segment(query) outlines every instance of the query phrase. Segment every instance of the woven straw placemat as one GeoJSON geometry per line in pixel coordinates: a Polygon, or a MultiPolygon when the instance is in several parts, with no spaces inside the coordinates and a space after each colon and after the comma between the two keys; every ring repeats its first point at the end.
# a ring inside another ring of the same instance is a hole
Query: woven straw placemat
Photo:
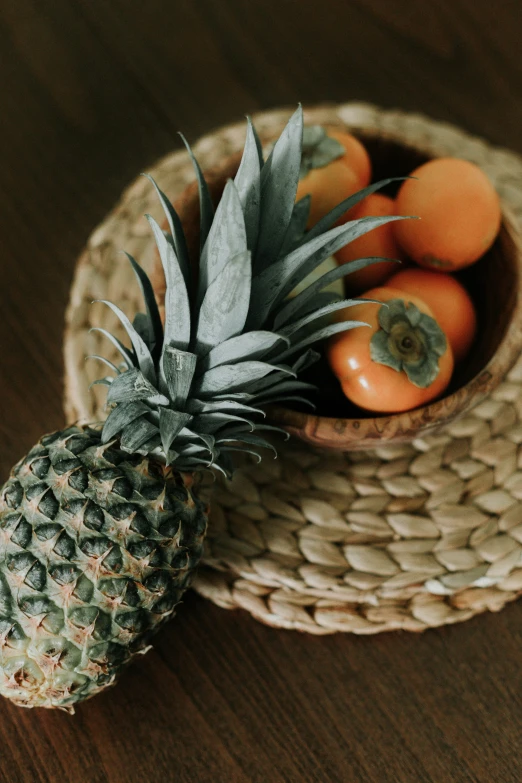
{"type": "MultiPolygon", "coordinates": [[[[213,489],[211,518],[205,552],[195,589],[224,608],[242,607],[270,625],[322,634],[340,631],[371,633],[400,628],[415,631],[467,619],[484,610],[497,610],[522,592],[522,359],[487,400],[439,433],[404,445],[383,447],[369,452],[337,453],[317,449],[294,439],[281,447],[278,460],[266,459],[261,466],[246,463],[230,483],[218,482],[213,489]]],[[[65,405],[68,421],[91,421],[103,417],[103,393],[87,387],[100,373],[96,362],[84,362],[86,354],[108,353],[106,340],[88,330],[94,324],[119,331],[112,312],[90,302],[102,298],[117,301],[130,316],[142,305],[128,261],[117,251],[126,249],[151,272],[154,248],[143,213],[162,218],[150,183],[141,176],[124,193],[118,205],[93,233],[78,263],[66,319],[65,346],[65,405]]],[[[368,131],[420,147],[430,156],[451,155],[477,162],[489,176],[520,226],[522,219],[522,159],[509,151],[493,147],[449,125],[416,115],[354,103],[306,110],[307,123],[342,124],[353,130],[368,131]]],[[[240,122],[205,136],[193,147],[203,169],[215,166],[222,158],[243,148],[245,125],[240,122]]],[[[159,161],[150,172],[173,201],[194,178],[188,155],[182,150],[159,161]]],[[[261,113],[253,119],[263,138],[273,138],[281,131],[290,113],[286,110],[261,113]]]]}

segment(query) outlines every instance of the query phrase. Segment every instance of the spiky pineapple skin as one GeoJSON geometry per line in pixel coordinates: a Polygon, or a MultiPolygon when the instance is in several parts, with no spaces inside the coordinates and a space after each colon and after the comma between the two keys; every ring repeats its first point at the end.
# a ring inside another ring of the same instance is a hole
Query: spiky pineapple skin
{"type": "Polygon", "coordinates": [[[122,668],[138,653],[146,650],[151,636],[173,613],[199,562],[207,521],[207,506],[198,496],[194,475],[171,470],[150,457],[130,456],[113,443],[102,445],[98,430],[75,426],[44,436],[14,468],[0,495],[0,693],[20,706],[68,709],[113,684],[122,668]]]}

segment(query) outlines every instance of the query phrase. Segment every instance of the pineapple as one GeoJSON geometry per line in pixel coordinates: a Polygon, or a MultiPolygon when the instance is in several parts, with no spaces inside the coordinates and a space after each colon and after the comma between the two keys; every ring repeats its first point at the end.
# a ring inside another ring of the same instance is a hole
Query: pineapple
{"type": "Polygon", "coordinates": [[[133,257],[127,256],[143,292],[145,310],[131,322],[115,304],[106,302],[124,326],[131,345],[100,329],[122,356],[119,365],[97,356],[112,371],[97,381],[107,387],[107,417],[104,423],[71,427],[44,437],[14,468],[0,495],[0,692],[19,706],[73,709],[75,705],[111,685],[131,658],[148,650],[151,637],[173,613],[199,562],[207,520],[207,505],[200,497],[199,476],[208,468],[231,476],[234,452],[249,452],[261,460],[260,450],[273,449],[265,434],[275,429],[264,422],[263,406],[276,401],[306,400],[312,386],[298,379],[299,373],[319,356],[310,346],[318,340],[360,324],[352,321],[324,324],[325,315],[355,303],[322,289],[375,259],[365,259],[331,270],[295,295],[298,284],[346,242],[393,218],[370,218],[330,228],[345,210],[380,186],[375,184],[340,205],[306,234],[309,200],[294,203],[300,167],[303,118],[298,108],[264,163],[257,134],[249,121],[242,162],[235,179],[228,182],[215,214],[202,173],[194,159],[201,203],[201,248],[197,279],[189,268],[186,240],[177,214],[165,195],[155,186],[170,229],[166,232],[148,215],[166,277],[165,315],[163,323],[149,279],[133,257]]]}

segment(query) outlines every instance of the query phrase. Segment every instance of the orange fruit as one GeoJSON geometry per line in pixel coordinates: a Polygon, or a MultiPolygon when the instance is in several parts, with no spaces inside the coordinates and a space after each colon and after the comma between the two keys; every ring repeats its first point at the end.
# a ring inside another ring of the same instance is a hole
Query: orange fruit
{"type": "Polygon", "coordinates": [[[419,179],[406,180],[401,186],[396,199],[397,215],[417,215],[421,220],[397,221],[393,228],[397,240],[407,254],[420,265],[442,271],[453,271],[469,266],[487,251],[492,244],[500,228],[501,214],[499,197],[488,177],[474,163],[454,158],[442,158],[429,161],[413,171],[411,175],[419,179]]]}
{"type": "Polygon", "coordinates": [[[346,154],[342,160],[356,173],[359,183],[359,189],[366,187],[371,182],[372,169],[370,157],[365,147],[360,140],[353,135],[347,132],[337,130],[333,128],[326,128],[328,135],[335,139],[345,147],[346,154]]]}
{"type": "Polygon", "coordinates": [[[359,181],[354,171],[343,163],[343,159],[336,159],[323,168],[311,169],[305,177],[299,181],[296,197],[297,201],[307,195],[311,196],[310,211],[306,229],[312,228],[323,217],[327,214],[342,201],[360,189],[359,181]]]}
{"type": "MultiPolygon", "coordinates": [[[[334,254],[338,263],[343,264],[361,258],[369,256],[380,256],[393,259],[402,259],[404,254],[396,241],[392,226],[393,222],[374,229],[346,245],[334,254]]],[[[397,263],[384,261],[373,264],[346,276],[345,281],[346,290],[350,294],[357,294],[384,283],[400,267],[397,263]]],[[[367,197],[339,221],[340,223],[355,219],[372,216],[395,215],[395,203],[393,199],[383,194],[375,193],[367,197]]]]}
{"type": "Polygon", "coordinates": [[[395,413],[409,410],[426,404],[442,394],[450,382],[454,362],[450,342],[439,328],[434,327],[434,313],[422,299],[386,285],[367,291],[367,296],[388,304],[363,303],[340,312],[338,320],[347,319],[361,320],[369,324],[370,328],[360,327],[336,335],[327,342],[326,353],[331,369],[339,380],[345,396],[361,408],[378,413],[395,413]],[[381,360],[385,353],[393,366],[381,360]],[[387,312],[390,317],[385,329],[383,325],[387,312]],[[418,311],[422,314],[419,320],[418,311]]]}
{"type": "Polygon", "coordinates": [[[477,329],[477,317],[475,307],[469,294],[462,284],[451,275],[425,269],[412,268],[399,271],[388,280],[388,285],[415,296],[422,298],[431,309],[441,328],[446,335],[451,345],[456,363],[460,361],[467,355],[475,337],[477,329]]]}
{"type": "Polygon", "coordinates": [[[327,129],[328,136],[334,138],[345,148],[346,152],[343,156],[335,159],[323,167],[313,168],[299,181],[296,197],[297,201],[307,195],[311,195],[311,203],[309,219],[307,225],[308,230],[342,201],[369,184],[371,176],[371,164],[369,156],[363,145],[351,134],[331,129],[327,129]]]}

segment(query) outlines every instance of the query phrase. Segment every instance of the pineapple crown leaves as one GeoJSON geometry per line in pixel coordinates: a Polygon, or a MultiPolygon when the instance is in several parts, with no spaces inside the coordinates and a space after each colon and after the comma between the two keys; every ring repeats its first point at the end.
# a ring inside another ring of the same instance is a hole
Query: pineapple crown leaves
{"type": "Polygon", "coordinates": [[[169,229],[164,231],[153,217],[146,215],[157,247],[166,279],[165,319],[162,323],[150,279],[134,258],[126,253],[144,297],[145,312],[137,314],[132,322],[114,303],[103,301],[118,318],[130,341],[129,348],[104,329],[98,329],[122,355],[119,367],[97,355],[113,372],[95,382],[107,385],[108,415],[102,430],[102,442],[119,439],[123,451],[154,456],[177,469],[190,471],[212,466],[229,476],[233,467],[231,453],[241,450],[260,458],[258,449],[272,448],[262,433],[280,430],[263,422],[263,407],[276,402],[298,401],[310,404],[305,395],[315,388],[297,377],[320,356],[310,346],[333,334],[362,325],[356,321],[313,324],[336,310],[353,305],[357,300],[332,301],[331,293],[321,293],[332,281],[382,258],[363,258],[327,273],[292,298],[292,290],[337,249],[383,223],[401,218],[394,216],[357,220],[332,228],[336,220],[348,209],[392,179],[373,184],[342,202],[307,233],[309,197],[295,203],[302,155],[303,113],[299,106],[264,162],[261,144],[252,122],[248,119],[245,146],[236,178],[228,181],[216,210],[197,160],[184,139],[196,172],[200,203],[200,250],[197,283],[190,272],[187,242],[178,213],[151,177],[169,229]]]}

